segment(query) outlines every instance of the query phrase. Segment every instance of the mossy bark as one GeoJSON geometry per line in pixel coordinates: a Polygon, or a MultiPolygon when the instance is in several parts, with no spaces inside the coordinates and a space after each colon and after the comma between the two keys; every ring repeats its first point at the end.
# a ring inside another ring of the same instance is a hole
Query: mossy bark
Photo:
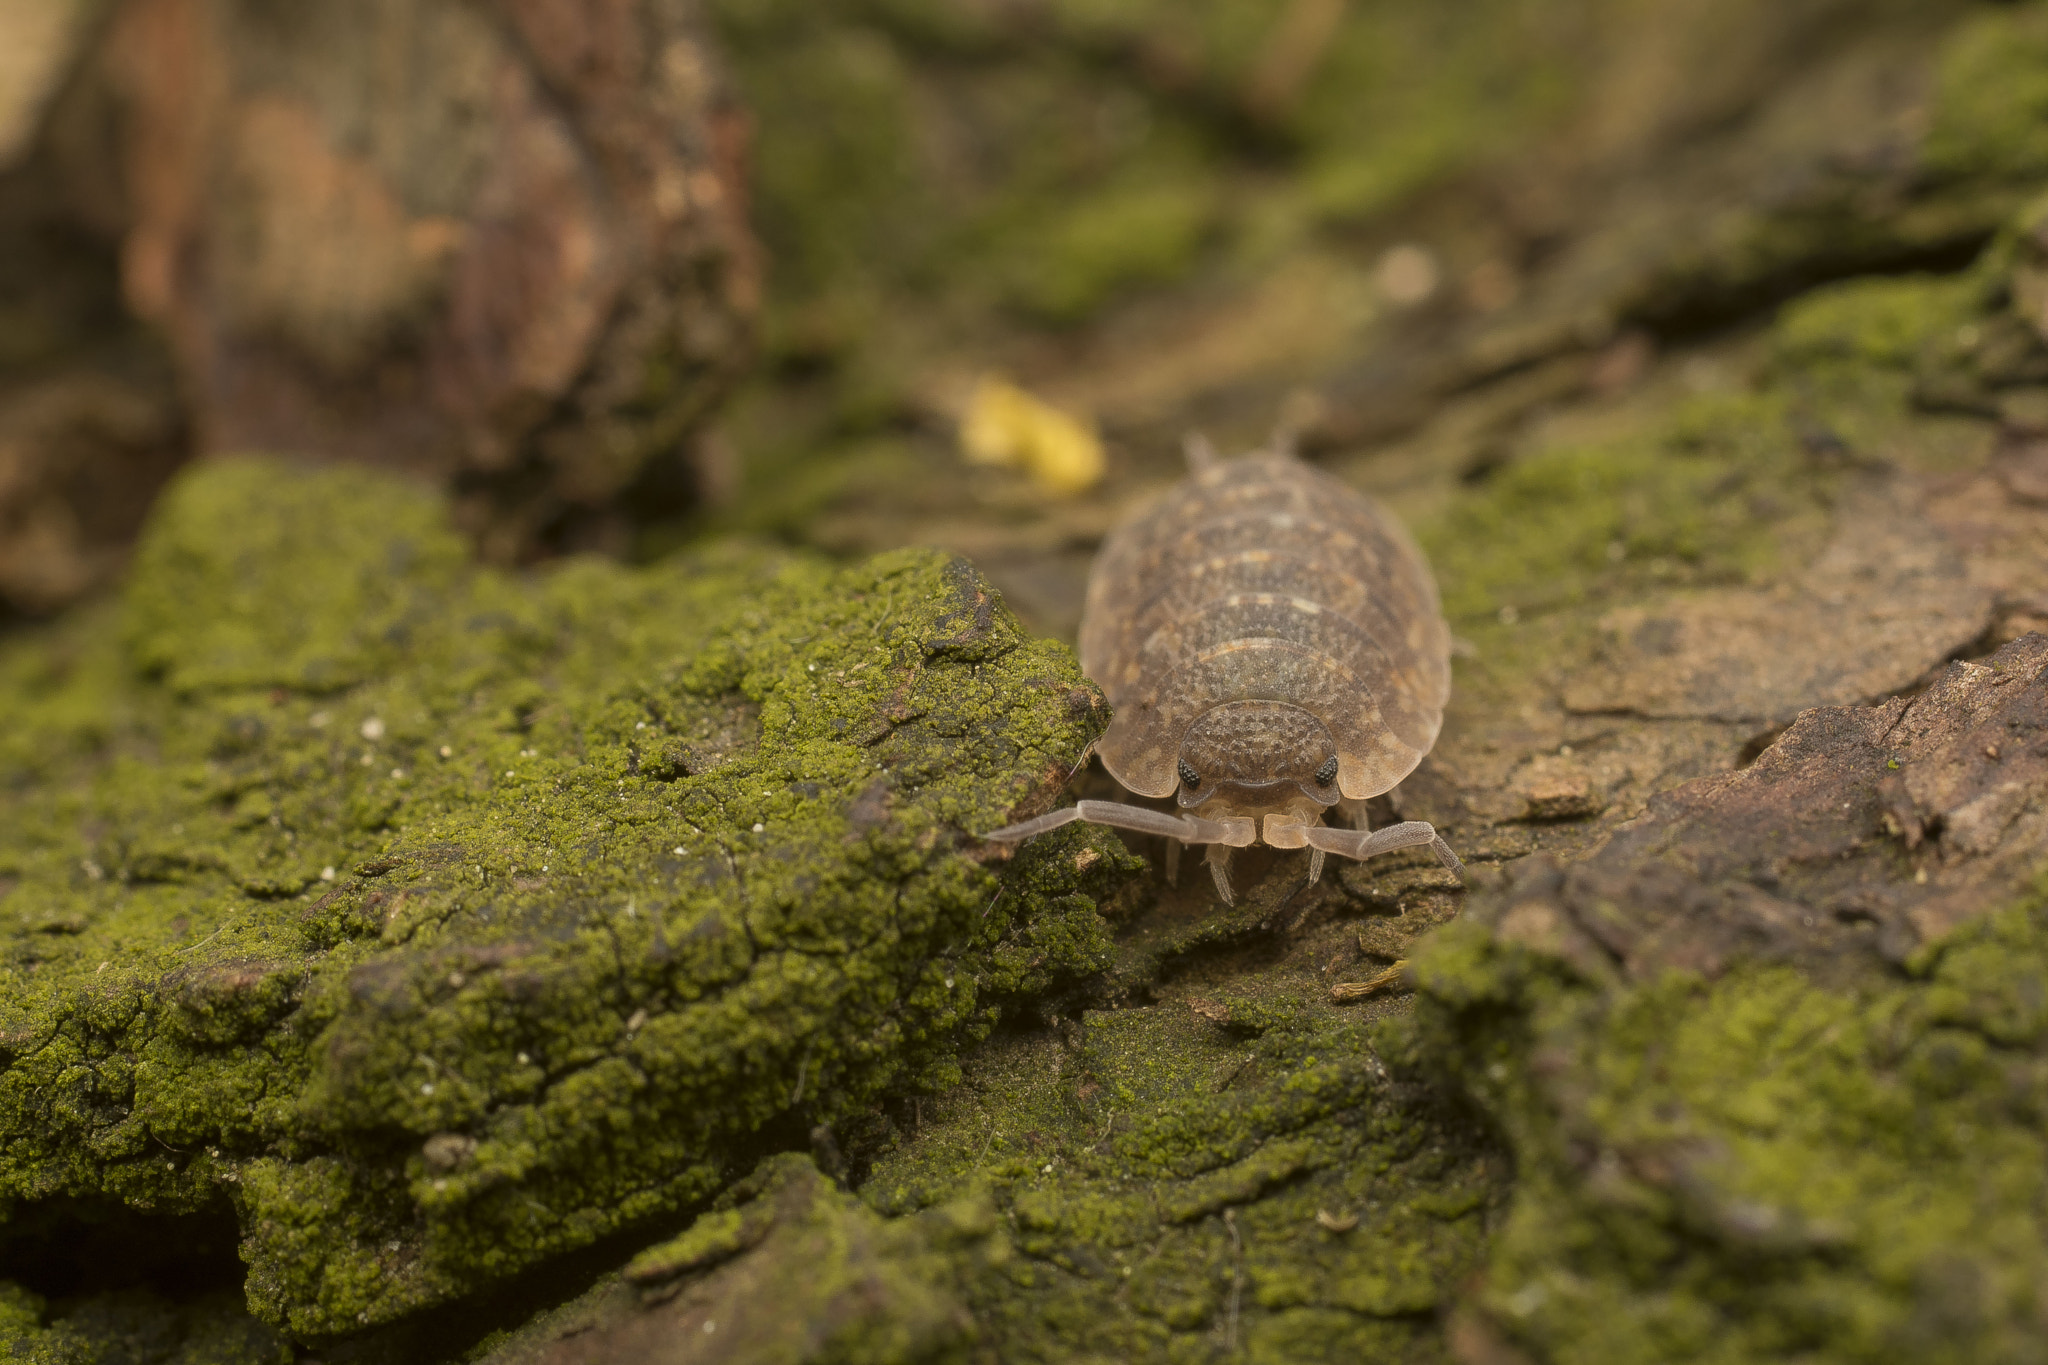
{"type": "Polygon", "coordinates": [[[71,639],[17,641],[6,660],[16,700],[4,852],[10,985],[4,1001],[5,1192],[12,1201],[88,1195],[167,1212],[231,1200],[241,1220],[251,1307],[302,1337],[385,1322],[709,1196],[751,1160],[766,1126],[860,1113],[879,1095],[944,1086],[962,1045],[988,1031],[1000,997],[1098,968],[1107,952],[1094,905],[1130,860],[1112,843],[1080,831],[990,871],[969,835],[1050,801],[1106,714],[1064,647],[1028,640],[965,563],[909,551],[848,570],[745,551],[636,572],[589,561],[524,581],[472,566],[436,500],[377,476],[246,463],[211,466],[170,493],[141,551],[118,637],[99,619],[71,639]]]}

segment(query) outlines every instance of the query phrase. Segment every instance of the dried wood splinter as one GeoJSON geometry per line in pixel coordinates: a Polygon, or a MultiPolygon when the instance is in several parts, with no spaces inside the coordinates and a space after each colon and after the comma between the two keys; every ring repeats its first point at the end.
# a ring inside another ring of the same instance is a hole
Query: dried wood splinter
{"type": "Polygon", "coordinates": [[[1170,869],[1181,844],[1203,844],[1218,893],[1230,904],[1229,852],[1255,843],[1310,850],[1309,880],[1319,879],[1326,853],[1359,859],[1425,844],[1462,880],[1462,864],[1430,824],[1411,821],[1370,832],[1364,802],[1394,787],[1418,765],[1438,736],[1450,685],[1450,638],[1427,563],[1404,529],[1372,500],[1286,454],[1256,453],[1224,462],[1194,439],[1189,478],[1110,536],[1093,567],[1081,630],[1080,662],[1115,707],[1115,718],[1095,748],[1108,771],[1130,792],[1150,798],[1176,797],[1180,815],[1093,799],[991,832],[989,841],[1018,841],[1078,820],[1168,837],[1170,869]],[[1335,806],[1352,828],[1322,824],[1335,806]]]}

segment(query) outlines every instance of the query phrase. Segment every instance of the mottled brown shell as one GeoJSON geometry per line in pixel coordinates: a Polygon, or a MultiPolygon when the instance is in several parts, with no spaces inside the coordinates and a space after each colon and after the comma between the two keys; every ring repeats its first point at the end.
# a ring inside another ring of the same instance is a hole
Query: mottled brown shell
{"type": "Polygon", "coordinates": [[[1279,760],[1297,749],[1312,764],[1312,746],[1334,741],[1341,796],[1356,801],[1389,790],[1412,771],[1435,741],[1450,688],[1449,637],[1432,576],[1419,549],[1398,522],[1368,498],[1289,456],[1252,455],[1203,468],[1109,537],[1094,565],[1079,639],[1082,667],[1105,691],[1116,713],[1097,749],[1110,773],[1135,794],[1164,798],[1179,785],[1177,764],[1192,727],[1216,731],[1250,759],[1254,748],[1279,760]],[[1248,702],[1285,702],[1307,716],[1275,707],[1239,707],[1248,702]]]}

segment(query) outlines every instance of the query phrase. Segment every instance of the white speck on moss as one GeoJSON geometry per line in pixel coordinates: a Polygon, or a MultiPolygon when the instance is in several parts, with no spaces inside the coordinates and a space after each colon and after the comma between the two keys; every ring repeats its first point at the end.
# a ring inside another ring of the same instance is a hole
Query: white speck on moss
{"type": "Polygon", "coordinates": [[[329,865],[322,868],[319,875],[321,881],[330,882],[336,880],[337,873],[335,867],[329,865]]]}
{"type": "Polygon", "coordinates": [[[375,741],[381,739],[385,733],[385,725],[381,718],[376,716],[371,716],[361,723],[360,733],[365,740],[375,741]]]}

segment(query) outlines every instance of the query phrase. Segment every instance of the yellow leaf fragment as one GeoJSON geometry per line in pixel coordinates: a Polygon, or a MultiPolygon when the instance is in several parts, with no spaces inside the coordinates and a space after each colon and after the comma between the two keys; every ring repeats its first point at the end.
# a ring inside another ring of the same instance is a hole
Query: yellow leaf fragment
{"type": "Polygon", "coordinates": [[[1005,380],[986,376],[979,382],[962,418],[959,439],[966,458],[973,464],[1024,469],[1044,492],[1056,495],[1075,495],[1095,485],[1104,476],[1105,460],[1101,442],[1089,425],[1005,380]]]}

